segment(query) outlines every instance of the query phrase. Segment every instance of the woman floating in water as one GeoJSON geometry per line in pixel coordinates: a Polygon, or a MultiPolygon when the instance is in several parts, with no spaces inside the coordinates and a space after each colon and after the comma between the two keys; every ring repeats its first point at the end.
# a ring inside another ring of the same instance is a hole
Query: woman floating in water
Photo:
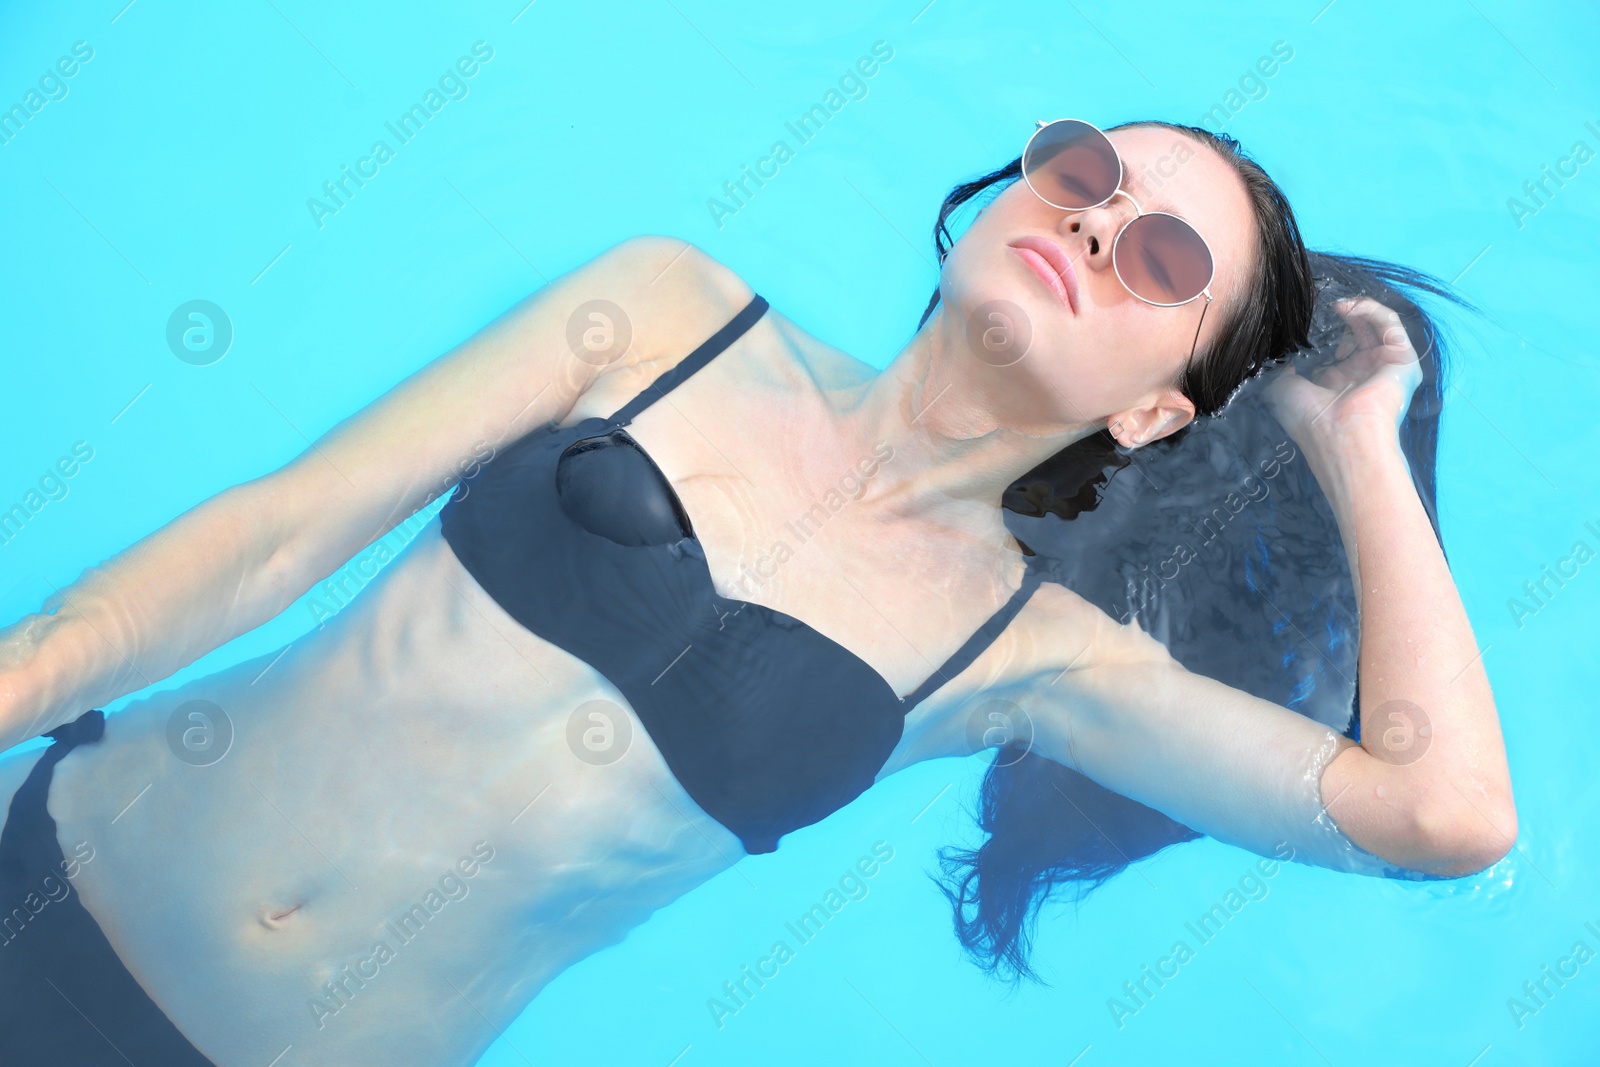
{"type": "Polygon", "coordinates": [[[1087,888],[1167,844],[1205,834],[1259,853],[1374,874],[1456,877],[1495,863],[1513,844],[1517,822],[1493,698],[1431,518],[1439,356],[1432,324],[1395,286],[1439,288],[1401,267],[1306,253],[1282,193],[1230,139],[1159,122],[1098,129],[1067,119],[1039,126],[1016,162],[952,192],[936,226],[941,280],[919,331],[881,373],[808,335],[703,251],[666,236],[629,239],[552,283],[326,435],[283,470],[218,494],[68,587],[0,635],[0,728],[7,746],[50,731],[55,744],[0,761],[8,817],[0,838],[0,1048],[7,1063],[471,1063],[553,977],[706,880],[918,761],[998,747],[983,793],[981,848],[944,856],[959,937],[983,967],[1024,975],[1031,918],[1054,887],[1087,888]],[[448,504],[352,603],[285,649],[137,701],[110,718],[91,710],[154,683],[273,616],[454,484],[448,504]],[[1135,177],[1177,145],[1183,164],[1155,189],[1135,177]],[[953,246],[944,223],[979,192],[989,198],[953,246]],[[1256,372],[1309,345],[1312,357],[1256,372]]]}

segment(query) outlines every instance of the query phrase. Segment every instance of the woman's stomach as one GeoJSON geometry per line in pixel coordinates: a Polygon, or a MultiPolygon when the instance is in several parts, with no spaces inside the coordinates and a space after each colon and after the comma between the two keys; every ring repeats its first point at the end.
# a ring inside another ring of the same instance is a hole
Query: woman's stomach
{"type": "Polygon", "coordinates": [[[434,522],[340,614],[278,653],[142,699],[108,718],[104,741],[80,747],[57,766],[49,803],[65,853],[85,841],[94,853],[73,882],[128,969],[190,1040],[220,1063],[268,1063],[292,1045],[294,1062],[469,1062],[558,971],[607,944],[744,854],[735,836],[700,810],[677,783],[618,691],[586,665],[524,630],[491,600],[457,562],[434,522]]]}

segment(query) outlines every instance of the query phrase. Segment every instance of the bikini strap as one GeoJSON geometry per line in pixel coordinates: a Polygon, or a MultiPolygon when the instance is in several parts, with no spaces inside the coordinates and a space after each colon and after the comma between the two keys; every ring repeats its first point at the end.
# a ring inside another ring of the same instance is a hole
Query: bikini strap
{"type": "Polygon", "coordinates": [[[939,668],[913,693],[902,699],[902,711],[907,714],[927,697],[967,668],[985,651],[1026,604],[1042,580],[1042,572],[1038,568],[1027,567],[1022,583],[1006,603],[999,609],[939,668]]]}
{"type": "Polygon", "coordinates": [[[627,424],[651,404],[687,379],[742,336],[762,316],[770,305],[757,293],[747,306],[732,319],[675,366],[646,387],[623,407],[611,416],[610,422],[619,426],[627,424]]]}

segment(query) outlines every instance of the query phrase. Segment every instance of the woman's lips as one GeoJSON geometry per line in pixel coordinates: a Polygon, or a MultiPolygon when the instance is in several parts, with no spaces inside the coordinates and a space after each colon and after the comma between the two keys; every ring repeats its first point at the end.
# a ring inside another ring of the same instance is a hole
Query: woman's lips
{"type": "Polygon", "coordinates": [[[1062,304],[1068,307],[1075,316],[1078,312],[1078,288],[1077,279],[1069,258],[1060,246],[1044,238],[1029,236],[1017,240],[1010,245],[1028,266],[1051,290],[1062,304]]]}

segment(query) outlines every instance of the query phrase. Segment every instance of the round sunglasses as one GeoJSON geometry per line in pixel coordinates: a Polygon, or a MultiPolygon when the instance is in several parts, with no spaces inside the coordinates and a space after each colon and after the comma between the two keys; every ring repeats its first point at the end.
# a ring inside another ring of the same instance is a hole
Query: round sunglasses
{"type": "Polygon", "coordinates": [[[1132,296],[1155,306],[1176,307],[1205,296],[1201,324],[1212,300],[1210,285],[1214,277],[1214,258],[1206,241],[1186,220],[1167,212],[1146,212],[1134,197],[1121,187],[1125,165],[1107,135],[1092,124],[1078,119],[1059,119],[1048,123],[1039,121],[1024,150],[1020,173],[1031,191],[1047,204],[1068,211],[1083,211],[1104,205],[1120,194],[1132,201],[1137,214],[1122,226],[1113,240],[1111,258],[1115,275],[1132,296]]]}

